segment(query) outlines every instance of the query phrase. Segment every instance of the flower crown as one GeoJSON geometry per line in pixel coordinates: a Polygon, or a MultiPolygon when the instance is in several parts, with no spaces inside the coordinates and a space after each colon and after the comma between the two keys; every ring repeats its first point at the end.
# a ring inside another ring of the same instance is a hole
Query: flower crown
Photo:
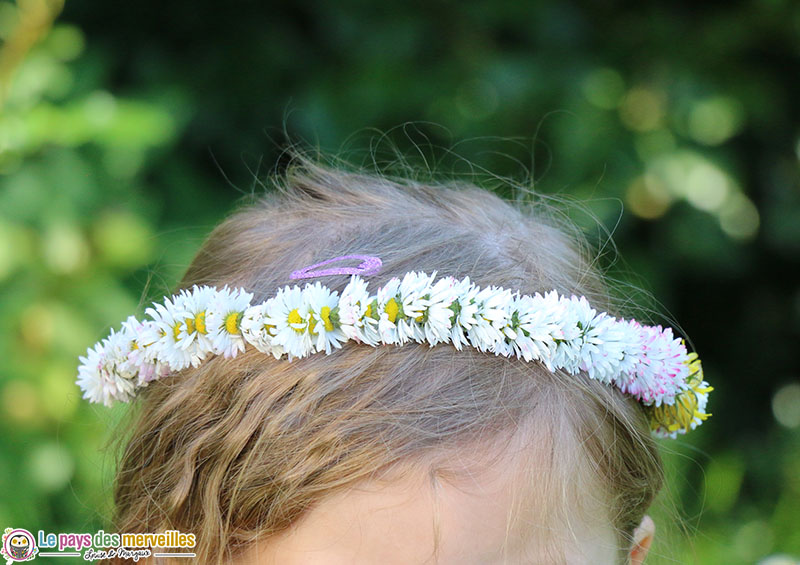
{"type": "Polygon", "coordinates": [[[683,339],[674,338],[671,328],[643,325],[634,320],[617,319],[592,308],[584,296],[561,296],[555,291],[525,296],[497,286],[481,288],[466,278],[459,280],[449,276],[435,280],[436,273],[412,272],[393,278],[371,295],[360,274],[377,272],[365,260],[361,270],[330,269],[326,272],[295,271],[291,278],[308,278],[325,274],[351,273],[351,279],[340,295],[317,282],[280,288],[274,297],[252,305],[253,295],[240,288],[195,286],[146,309],[149,320],[141,321],[132,316],[81,357],[77,383],[84,392],[83,398],[110,406],[116,401],[126,402],[151,381],[191,366],[196,367],[211,354],[232,358],[250,346],[279,359],[286,353],[289,361],[322,351],[329,354],[349,340],[370,345],[417,343],[450,343],[458,350],[468,345],[483,352],[541,362],[551,373],[561,369],[573,375],[584,370],[590,378],[613,385],[645,406],[654,435],[674,438],[700,425],[709,415],[705,410],[711,386],[704,381],[701,363],[695,352],[688,353],[683,339]]]}

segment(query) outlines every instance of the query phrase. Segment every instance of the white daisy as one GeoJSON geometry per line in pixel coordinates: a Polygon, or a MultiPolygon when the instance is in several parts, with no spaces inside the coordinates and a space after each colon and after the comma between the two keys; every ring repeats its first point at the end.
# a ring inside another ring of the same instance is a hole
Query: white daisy
{"type": "Polygon", "coordinates": [[[517,297],[511,305],[512,315],[512,327],[516,326],[517,335],[513,342],[514,351],[517,357],[522,356],[526,361],[537,360],[542,361],[552,372],[551,359],[556,348],[556,339],[560,339],[562,335],[559,323],[562,316],[560,303],[552,297],[544,297],[537,293],[533,296],[527,295],[517,297]]]}
{"type": "Polygon", "coordinates": [[[273,343],[273,339],[276,331],[275,327],[267,323],[266,314],[266,303],[259,303],[249,307],[244,311],[240,325],[243,338],[260,352],[273,355],[276,359],[280,359],[286,350],[280,345],[273,343]]]}
{"type": "Polygon", "coordinates": [[[347,337],[342,330],[338,321],[338,311],[337,307],[339,302],[338,293],[332,291],[317,281],[313,284],[307,282],[303,292],[309,308],[309,333],[311,334],[315,353],[323,350],[328,354],[332,353],[331,347],[341,348],[343,342],[347,341],[347,337]]]}
{"type": "Polygon", "coordinates": [[[629,336],[615,319],[604,312],[599,313],[591,307],[585,297],[577,297],[573,295],[565,304],[567,309],[569,321],[567,322],[565,336],[571,337],[568,349],[574,357],[565,363],[565,367],[571,374],[583,369],[591,377],[609,385],[617,377],[625,348],[625,339],[629,336]]]}
{"type": "Polygon", "coordinates": [[[109,336],[87,350],[87,355],[79,357],[81,364],[78,369],[78,377],[75,383],[84,391],[83,398],[96,403],[102,402],[107,406],[112,406],[115,400],[126,402],[134,396],[137,374],[130,371],[127,354],[130,338],[123,332],[116,332],[112,330],[109,336]]]}
{"type": "Polygon", "coordinates": [[[396,323],[399,343],[403,344],[411,340],[421,343],[426,339],[424,327],[429,303],[427,297],[431,294],[432,282],[436,274],[435,270],[430,276],[423,272],[416,272],[412,271],[405,274],[399,285],[398,293],[400,297],[400,309],[396,323]]]}
{"type": "Polygon", "coordinates": [[[151,346],[157,360],[167,364],[174,371],[179,371],[191,365],[197,367],[202,360],[196,348],[186,347],[180,342],[184,320],[195,317],[185,307],[181,294],[170,298],[165,297],[163,303],[154,303],[153,307],[146,309],[146,313],[151,317],[158,334],[151,346]]]}
{"type": "Polygon", "coordinates": [[[104,351],[102,343],[96,343],[93,347],[88,349],[86,356],[80,356],[79,359],[81,363],[78,369],[78,376],[76,383],[84,393],[82,397],[96,403],[103,402],[108,397],[105,393],[105,383],[102,373],[105,362],[104,351]]]}
{"type": "Polygon", "coordinates": [[[205,321],[213,354],[222,355],[227,358],[235,358],[239,352],[245,352],[245,340],[242,334],[241,326],[245,311],[250,307],[253,295],[240,288],[230,289],[226,285],[221,289],[217,290],[209,303],[205,321]]]}
{"type": "Polygon", "coordinates": [[[618,364],[613,384],[623,389],[631,384],[636,377],[636,366],[641,362],[642,348],[641,325],[634,320],[621,319],[615,322],[613,332],[606,336],[606,347],[615,347],[621,351],[621,357],[618,364]],[[609,342],[616,337],[616,343],[612,345],[609,342]]]}
{"type": "Polygon", "coordinates": [[[377,298],[369,294],[367,290],[367,283],[358,275],[352,275],[350,281],[344,289],[339,299],[339,317],[342,331],[348,338],[360,343],[366,343],[372,346],[380,344],[380,336],[378,328],[377,298]]]}
{"type": "Polygon", "coordinates": [[[468,331],[467,335],[473,346],[483,352],[488,351],[498,354],[509,354],[510,350],[505,342],[505,335],[504,330],[508,325],[511,313],[509,309],[513,298],[512,292],[501,287],[490,286],[479,291],[475,297],[475,301],[478,305],[478,310],[474,318],[474,323],[468,331]]]}
{"type": "Polygon", "coordinates": [[[156,352],[152,345],[158,338],[159,334],[154,322],[148,321],[143,322],[131,316],[122,324],[123,330],[129,337],[128,365],[135,368],[137,375],[137,387],[146,386],[149,382],[167,375],[170,371],[169,366],[156,358],[156,352]]]}
{"type": "Polygon", "coordinates": [[[568,308],[569,300],[559,295],[557,291],[551,290],[542,295],[537,294],[534,298],[537,310],[542,309],[540,324],[537,331],[543,343],[549,350],[549,355],[544,357],[543,361],[549,370],[554,371],[569,365],[576,354],[573,340],[570,340],[564,330],[565,324],[575,326],[568,308]],[[548,336],[553,339],[554,345],[549,342],[548,336]]]}
{"type": "MultiPolygon", "coordinates": [[[[560,316],[559,325],[561,332],[561,337],[556,340],[556,349],[552,358],[552,364],[557,369],[562,369],[573,375],[579,373],[581,362],[581,350],[583,346],[583,335],[586,328],[596,313],[585,300],[581,301],[577,297],[567,298],[560,295],[556,309],[560,316]]],[[[557,296],[557,292],[551,291],[557,296]]]]}
{"type": "Polygon", "coordinates": [[[278,290],[277,295],[265,302],[265,324],[274,326],[276,331],[271,343],[282,346],[288,354],[290,362],[294,357],[303,358],[312,352],[313,346],[311,335],[308,330],[310,314],[309,305],[305,295],[298,285],[292,287],[286,286],[278,290]]]}
{"type": "Polygon", "coordinates": [[[432,346],[440,342],[447,343],[451,340],[452,319],[455,313],[451,307],[458,297],[455,278],[451,276],[440,279],[432,286],[422,298],[425,311],[422,317],[423,328],[425,340],[432,346]]]}
{"type": "Polygon", "coordinates": [[[466,334],[477,322],[477,316],[479,308],[476,298],[481,289],[469,280],[468,276],[460,280],[454,280],[453,291],[455,294],[455,298],[449,308],[451,325],[449,340],[457,350],[461,350],[462,346],[471,344],[466,334]]]}
{"type": "Polygon", "coordinates": [[[213,352],[213,345],[208,330],[206,318],[208,310],[217,294],[216,289],[207,285],[200,286],[194,285],[190,290],[182,289],[178,299],[182,304],[182,308],[188,315],[183,321],[179,328],[178,342],[179,346],[192,351],[201,361],[209,354],[213,352]]]}
{"type": "Polygon", "coordinates": [[[518,336],[518,316],[514,317],[514,304],[519,300],[520,296],[518,291],[510,292],[506,296],[503,310],[507,313],[506,322],[500,329],[503,337],[495,343],[492,351],[497,355],[501,355],[506,357],[510,357],[516,354],[515,341],[518,336]]]}
{"type": "Polygon", "coordinates": [[[580,352],[580,368],[588,373],[589,377],[610,384],[617,379],[624,354],[627,334],[617,320],[604,312],[600,312],[590,322],[584,333],[582,346],[580,352]]]}
{"type": "Polygon", "coordinates": [[[377,290],[377,308],[379,317],[378,322],[378,329],[381,340],[384,344],[399,344],[401,341],[397,326],[398,316],[401,312],[402,301],[399,293],[400,279],[394,276],[382,287],[377,290]]]}

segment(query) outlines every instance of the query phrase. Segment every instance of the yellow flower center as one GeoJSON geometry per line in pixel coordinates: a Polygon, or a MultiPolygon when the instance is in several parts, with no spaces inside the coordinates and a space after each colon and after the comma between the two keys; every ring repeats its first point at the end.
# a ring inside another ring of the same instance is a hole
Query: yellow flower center
{"type": "Polygon", "coordinates": [[[205,322],[206,312],[202,311],[196,315],[194,319],[194,323],[197,331],[202,334],[207,334],[206,324],[205,322]]]}
{"type": "Polygon", "coordinates": [[[397,315],[399,311],[399,306],[394,298],[392,298],[386,303],[385,310],[388,316],[389,320],[393,323],[396,321],[397,315]]]}
{"type": "Polygon", "coordinates": [[[240,334],[239,324],[239,320],[240,312],[231,312],[225,319],[225,329],[229,334],[236,335],[240,334]]]}
{"type": "Polygon", "coordinates": [[[365,312],[364,317],[371,317],[372,315],[372,307],[371,302],[370,305],[369,303],[365,312]]]}
{"type": "Polygon", "coordinates": [[[179,322],[174,326],[173,327],[173,337],[175,341],[177,341],[179,336],[182,324],[183,323],[179,322]]]}
{"type": "MultiPolygon", "coordinates": [[[[329,306],[323,306],[320,310],[319,317],[321,321],[322,321],[326,331],[333,331],[334,327],[333,323],[330,319],[331,309],[329,306]]],[[[309,318],[309,332],[313,335],[317,335],[315,328],[317,321],[313,315],[309,318]]]]}
{"type": "Polygon", "coordinates": [[[288,322],[292,325],[295,332],[299,333],[303,333],[305,329],[305,320],[302,318],[297,309],[293,309],[288,316],[288,322]],[[296,324],[301,324],[304,326],[299,328],[293,326],[296,324]]]}
{"type": "Polygon", "coordinates": [[[324,323],[326,331],[333,331],[334,326],[330,319],[331,308],[328,306],[323,306],[320,311],[320,315],[324,323]]]}
{"type": "Polygon", "coordinates": [[[206,311],[201,311],[193,318],[189,318],[185,319],[186,328],[187,334],[191,334],[197,332],[203,334],[207,334],[206,326],[205,321],[206,311]]]}

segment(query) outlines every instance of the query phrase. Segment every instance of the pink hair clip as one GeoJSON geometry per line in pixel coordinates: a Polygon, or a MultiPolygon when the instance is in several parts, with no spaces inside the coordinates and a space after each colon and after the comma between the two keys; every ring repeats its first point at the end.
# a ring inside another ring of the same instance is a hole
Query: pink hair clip
{"type": "Polygon", "coordinates": [[[357,274],[365,276],[376,274],[381,270],[382,262],[379,257],[375,256],[352,254],[337,257],[296,270],[291,273],[290,279],[296,279],[311,278],[329,275],[348,274],[352,275],[357,274]],[[345,260],[347,259],[360,259],[363,261],[356,267],[336,267],[315,271],[311,270],[337,261],[345,260]]]}

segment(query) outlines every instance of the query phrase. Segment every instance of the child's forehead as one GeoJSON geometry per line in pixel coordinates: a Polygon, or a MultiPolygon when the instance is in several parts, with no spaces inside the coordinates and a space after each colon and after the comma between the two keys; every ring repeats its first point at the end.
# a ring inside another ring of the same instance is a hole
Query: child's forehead
{"type": "Polygon", "coordinates": [[[425,473],[422,466],[400,466],[379,480],[367,480],[326,498],[286,533],[278,537],[256,563],[308,563],[463,564],[538,563],[616,563],[616,538],[608,520],[604,519],[599,507],[592,513],[570,509],[562,515],[567,519],[554,521],[553,501],[543,490],[522,482],[530,474],[525,472],[510,459],[504,459],[489,467],[469,464],[456,482],[425,473]],[[438,538],[438,556],[434,551],[438,538]]]}

